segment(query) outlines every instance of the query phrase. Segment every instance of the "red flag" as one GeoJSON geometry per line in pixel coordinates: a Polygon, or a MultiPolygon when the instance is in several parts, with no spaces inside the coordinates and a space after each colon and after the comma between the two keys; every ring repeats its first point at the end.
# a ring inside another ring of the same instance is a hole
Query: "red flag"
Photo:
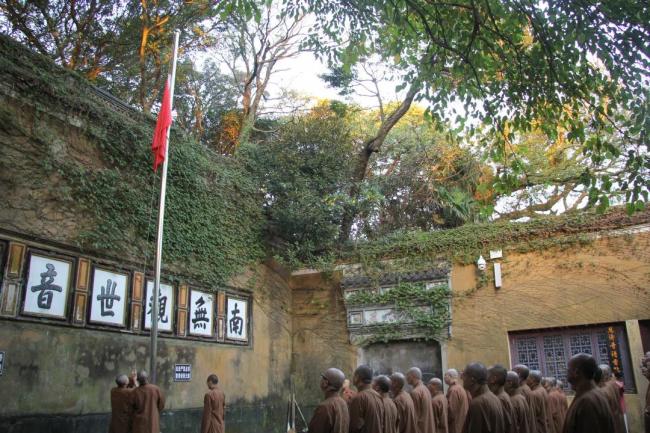
{"type": "Polygon", "coordinates": [[[170,99],[169,80],[167,80],[165,86],[160,110],[158,116],[152,143],[152,150],[154,154],[154,171],[157,171],[158,166],[164,162],[167,143],[167,132],[172,122],[171,100],[170,99]]]}

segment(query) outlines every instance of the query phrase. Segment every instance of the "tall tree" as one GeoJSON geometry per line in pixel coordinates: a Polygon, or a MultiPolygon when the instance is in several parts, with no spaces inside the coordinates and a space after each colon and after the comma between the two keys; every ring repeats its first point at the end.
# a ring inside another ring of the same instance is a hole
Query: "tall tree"
{"type": "Polygon", "coordinates": [[[259,1],[255,6],[255,12],[252,16],[233,14],[228,17],[225,28],[218,41],[214,56],[221,63],[225,65],[238,85],[240,94],[241,114],[237,127],[238,129],[235,146],[248,140],[257,119],[261,105],[267,96],[266,92],[279,63],[296,56],[303,50],[300,45],[305,35],[303,25],[304,14],[298,14],[291,16],[281,14],[277,4],[259,1]]]}
{"type": "MultiPolygon", "coordinates": [[[[405,71],[401,85],[408,89],[402,108],[408,108],[409,100],[423,98],[429,102],[429,114],[440,119],[446,118],[451,104],[461,101],[467,114],[483,120],[492,128],[494,144],[511,159],[518,158],[512,146],[516,131],[529,131],[536,121],[544,133],[553,139],[559,126],[568,131],[567,138],[584,143],[587,155],[596,161],[618,150],[597,131],[616,130],[629,145],[626,157],[626,171],[616,182],[627,194],[628,201],[633,208],[650,189],[647,171],[650,162],[648,138],[650,120],[647,114],[650,74],[650,7],[647,3],[628,0],[585,1],[569,0],[551,3],[525,0],[462,0],[453,2],[430,0],[305,0],[285,3],[289,15],[309,10],[321,17],[312,34],[312,44],[333,63],[345,68],[367,55],[376,53],[405,71]],[[585,109],[589,115],[583,118],[572,114],[585,109]],[[596,132],[589,136],[587,128],[596,132]]],[[[606,204],[609,194],[600,187],[607,182],[592,172],[586,171],[581,181],[589,191],[590,199],[606,204]]],[[[377,135],[369,140],[359,156],[359,168],[367,167],[368,154],[379,151],[384,133],[395,124],[388,121],[377,135]]],[[[404,110],[396,110],[395,117],[403,115],[404,110]]],[[[344,239],[350,232],[342,232],[344,239]]],[[[351,195],[358,193],[353,187],[351,195]]]]}

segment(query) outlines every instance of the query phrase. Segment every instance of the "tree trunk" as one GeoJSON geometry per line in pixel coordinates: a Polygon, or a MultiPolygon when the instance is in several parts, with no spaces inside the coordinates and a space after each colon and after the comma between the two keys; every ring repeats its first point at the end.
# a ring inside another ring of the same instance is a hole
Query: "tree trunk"
{"type": "MultiPolygon", "coordinates": [[[[373,153],[378,152],[383,144],[389,132],[395,125],[408,111],[416,95],[421,88],[422,83],[417,78],[411,85],[404,99],[396,110],[394,111],[382,122],[376,135],[365,142],[359,156],[352,178],[352,185],[349,192],[350,199],[355,202],[359,197],[361,182],[365,179],[370,159],[373,153]]],[[[339,243],[342,244],[349,240],[351,232],[357,213],[355,205],[349,205],[345,211],[342,220],[339,235],[339,243]]]]}

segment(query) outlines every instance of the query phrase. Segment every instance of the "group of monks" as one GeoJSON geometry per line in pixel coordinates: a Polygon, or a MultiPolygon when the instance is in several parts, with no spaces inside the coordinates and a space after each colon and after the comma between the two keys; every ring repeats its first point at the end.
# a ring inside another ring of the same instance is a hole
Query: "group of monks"
{"type": "MultiPolygon", "coordinates": [[[[132,372],[131,376],[119,375],[116,379],[116,387],[111,390],[111,406],[112,410],[109,433],[160,433],[160,412],[164,409],[165,399],[161,389],[155,385],[148,383],[148,375],[144,370],[136,374],[132,372]]],[[[204,404],[201,428],[201,433],[224,433],[225,395],[218,386],[219,378],[212,373],[208,377],[206,382],[208,389],[204,397],[204,404]]]]}
{"type": "Polygon", "coordinates": [[[390,376],[381,375],[374,377],[371,367],[361,366],[354,371],[352,382],[357,391],[352,390],[342,371],[332,367],[321,374],[320,387],[326,397],[316,409],[309,425],[309,433],[625,433],[624,405],[622,401],[622,385],[613,378],[608,364],[599,366],[590,354],[576,354],[567,364],[567,379],[576,393],[570,407],[560,382],[553,378],[543,378],[540,371],[531,371],[524,365],[516,365],[511,372],[498,364],[489,368],[478,362],[468,364],[460,376],[456,369],[449,369],[443,377],[448,389],[445,396],[441,379],[433,378],[424,385],[420,368],[413,367],[405,374],[395,373],[390,376]],[[408,383],[410,392],[405,389],[408,383]]]}

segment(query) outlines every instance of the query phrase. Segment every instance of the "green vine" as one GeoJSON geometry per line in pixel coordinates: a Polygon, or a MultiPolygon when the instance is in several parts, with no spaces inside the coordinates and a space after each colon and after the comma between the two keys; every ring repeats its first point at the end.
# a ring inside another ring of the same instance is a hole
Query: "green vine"
{"type": "MultiPolygon", "coordinates": [[[[32,184],[49,189],[78,220],[75,233],[66,233],[63,241],[73,243],[85,251],[115,256],[152,268],[161,175],[153,173],[150,145],[153,134],[153,117],[134,111],[120,111],[95,95],[85,78],[54,64],[51,60],[33,53],[8,37],[0,36],[0,79],[13,89],[17,103],[2,109],[1,118],[7,117],[28,119],[20,132],[34,143],[29,149],[40,154],[30,156],[41,168],[33,170],[32,184]]],[[[265,257],[264,227],[259,190],[244,167],[237,160],[224,158],[214,154],[185,134],[171,130],[163,254],[163,264],[168,278],[178,273],[206,284],[221,284],[248,265],[265,257]]]]}
{"type": "Polygon", "coordinates": [[[400,283],[383,291],[361,290],[350,295],[345,302],[349,307],[374,305],[391,306],[398,320],[390,323],[380,324],[365,328],[372,334],[363,339],[362,344],[366,345],[375,342],[386,342],[396,338],[404,336],[405,329],[411,328],[418,338],[431,339],[441,339],[450,322],[449,309],[451,293],[447,285],[438,285],[428,288],[425,283],[400,283]]]}

